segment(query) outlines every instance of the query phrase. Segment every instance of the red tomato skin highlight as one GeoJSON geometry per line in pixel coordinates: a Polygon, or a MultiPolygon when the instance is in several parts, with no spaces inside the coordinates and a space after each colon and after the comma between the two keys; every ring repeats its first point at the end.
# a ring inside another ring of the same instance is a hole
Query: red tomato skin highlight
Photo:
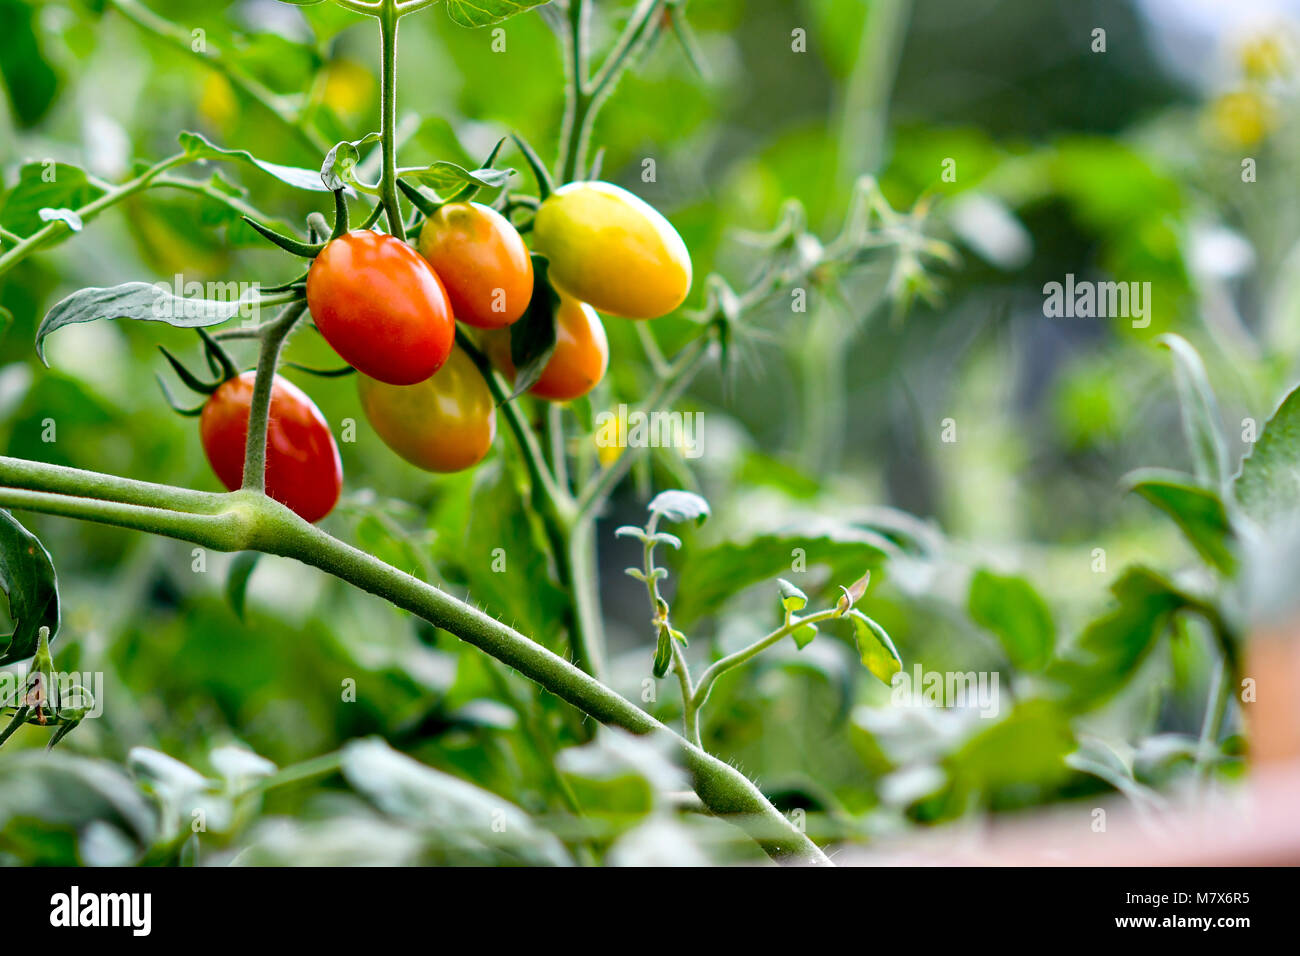
{"type": "MultiPolygon", "coordinates": [[[[267,438],[266,493],[310,523],[319,521],[333,509],[341,493],[343,474],[339,450],[325,418],[308,396],[292,383],[276,375],[272,390],[267,438]]],[[[232,492],[241,486],[255,373],[250,371],[221,384],[205,404],[200,416],[200,437],[207,459],[222,484],[232,492]]]]}
{"type": "Polygon", "coordinates": [[[359,229],[329,242],[310,267],[307,283],[307,304],[319,331],[341,357],[360,372],[388,384],[407,385],[426,380],[440,368],[450,353],[455,327],[450,300],[437,274],[412,247],[390,235],[359,229]]]}

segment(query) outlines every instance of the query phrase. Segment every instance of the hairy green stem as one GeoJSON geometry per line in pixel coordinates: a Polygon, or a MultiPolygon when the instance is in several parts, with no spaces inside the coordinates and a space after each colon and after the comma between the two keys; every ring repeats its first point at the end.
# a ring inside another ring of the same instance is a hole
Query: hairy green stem
{"type": "MultiPolygon", "coordinates": [[[[653,616],[652,622],[657,641],[662,628],[670,626],[667,615],[667,604],[662,599],[659,591],[654,554],[656,543],[654,536],[660,515],[654,512],[645,526],[646,538],[643,544],[643,575],[653,616]]],[[[694,690],[688,664],[679,642],[670,633],[668,638],[672,659],[672,667],[678,678],[683,702],[683,721],[687,739],[698,747],[702,747],[696,710],[693,706],[694,690]]]]}
{"type": "Polygon", "coordinates": [[[401,241],[406,239],[396,184],[396,54],[399,14],[394,0],[382,0],[379,17],[381,40],[381,147],[383,154],[383,165],[380,186],[380,193],[385,209],[389,232],[401,241]]]}
{"type": "MultiPolygon", "coordinates": [[[[185,153],[178,153],[155,164],[131,179],[110,189],[94,200],[76,209],[76,213],[85,223],[109,207],[148,187],[154,179],[167,170],[194,160],[185,153]]],[[[64,220],[51,220],[34,233],[22,239],[0,257],[0,275],[8,271],[51,239],[65,231],[70,231],[71,227],[64,220]]]]}
{"type": "MultiPolygon", "coordinates": [[[[254,550],[299,560],[403,608],[488,653],[600,722],[638,734],[663,734],[675,742],[699,796],[709,809],[742,827],[777,861],[822,865],[829,862],[817,847],[783,817],[745,776],[666,728],[647,713],[571,663],[499,621],[447,593],[334,538],[263,495],[241,491],[218,497],[223,506],[217,513],[194,514],[50,492],[0,487],[0,506],[71,517],[165,535],[222,551],[254,550]]],[[[0,458],[0,480],[13,473],[33,477],[48,472],[49,466],[0,458]]],[[[107,488],[104,478],[85,473],[88,487],[107,488]]]]}
{"type": "Polygon", "coordinates": [[[262,337],[250,409],[247,431],[242,486],[244,490],[264,493],[267,445],[267,433],[274,380],[283,344],[293,327],[306,311],[305,300],[289,304],[277,319],[267,327],[262,337]]]}
{"type": "Polygon", "coordinates": [[[567,29],[563,34],[567,78],[565,110],[562,120],[557,168],[561,183],[569,182],[585,174],[587,167],[586,157],[594,122],[603,103],[630,62],[631,56],[651,33],[650,27],[667,0],[640,0],[611,51],[595,75],[588,81],[588,35],[590,14],[588,0],[568,0],[567,29]]]}
{"type": "Polygon", "coordinates": [[[838,616],[838,609],[831,608],[800,618],[791,614],[784,625],[744,648],[720,659],[707,668],[701,676],[696,686],[690,708],[695,711],[699,711],[707,701],[713,685],[722,674],[747,662],[769,647],[795,632],[800,627],[829,619],[838,616]]]}
{"type": "Polygon", "coordinates": [[[587,35],[590,11],[587,0],[569,0],[566,21],[567,28],[562,35],[566,76],[566,95],[559,139],[556,172],[561,185],[576,178],[585,161],[586,142],[589,135],[591,103],[587,92],[587,35]]]}

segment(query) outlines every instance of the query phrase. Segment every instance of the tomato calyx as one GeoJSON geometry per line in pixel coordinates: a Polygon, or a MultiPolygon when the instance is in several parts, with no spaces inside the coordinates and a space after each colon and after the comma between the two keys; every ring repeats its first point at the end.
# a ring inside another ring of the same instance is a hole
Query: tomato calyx
{"type": "MultiPolygon", "coordinates": [[[[222,384],[238,375],[238,370],[232,358],[216,339],[200,327],[196,329],[204,345],[204,356],[210,372],[216,379],[208,381],[192,372],[183,362],[161,344],[158,348],[182,382],[194,392],[210,397],[222,384]]],[[[207,400],[192,408],[180,404],[160,374],[155,375],[168,405],[178,414],[188,417],[197,417],[201,412],[207,400]]]]}

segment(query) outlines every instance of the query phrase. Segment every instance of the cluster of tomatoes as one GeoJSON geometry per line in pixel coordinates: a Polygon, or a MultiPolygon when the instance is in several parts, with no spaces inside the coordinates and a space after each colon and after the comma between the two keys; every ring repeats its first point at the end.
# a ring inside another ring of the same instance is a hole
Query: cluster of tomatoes
{"type": "MultiPolygon", "coordinates": [[[[357,373],[360,402],[368,421],[386,444],[406,461],[431,472],[452,472],[474,466],[489,452],[495,433],[495,401],[477,365],[456,341],[457,321],[470,328],[470,338],[502,373],[514,381],[510,327],[524,316],[534,298],[535,273],[530,252],[516,228],[498,211],[474,202],[448,202],[425,219],[415,248],[391,235],[368,230],[350,231],[330,241],[314,259],[306,281],[307,306],[321,335],[357,373]]],[[[650,319],[670,312],[683,302],[691,284],[691,263],[684,241],[662,215],[628,191],[604,182],[575,182],[554,191],[538,207],[531,230],[534,252],[546,257],[555,328],[555,347],[529,393],[542,399],[564,403],[586,394],[604,377],[609,357],[608,341],[598,313],[633,319],[650,319]]],[[[272,386],[265,475],[267,494],[313,522],[332,511],[342,488],[341,459],[329,426],[312,401],[297,387],[277,375],[272,386]]],[[[240,487],[254,375],[228,377],[211,395],[201,413],[200,428],[204,449],[218,478],[231,490],[240,487]]]]}

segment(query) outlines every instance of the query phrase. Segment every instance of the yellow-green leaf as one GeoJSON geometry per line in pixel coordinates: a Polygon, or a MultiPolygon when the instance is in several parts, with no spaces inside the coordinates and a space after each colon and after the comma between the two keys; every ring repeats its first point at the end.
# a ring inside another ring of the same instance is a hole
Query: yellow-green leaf
{"type": "Polygon", "coordinates": [[[855,626],[855,634],[860,657],[863,664],[872,674],[884,684],[889,685],[893,675],[901,670],[902,666],[901,658],[888,634],[879,624],[855,608],[849,614],[855,626]]]}

